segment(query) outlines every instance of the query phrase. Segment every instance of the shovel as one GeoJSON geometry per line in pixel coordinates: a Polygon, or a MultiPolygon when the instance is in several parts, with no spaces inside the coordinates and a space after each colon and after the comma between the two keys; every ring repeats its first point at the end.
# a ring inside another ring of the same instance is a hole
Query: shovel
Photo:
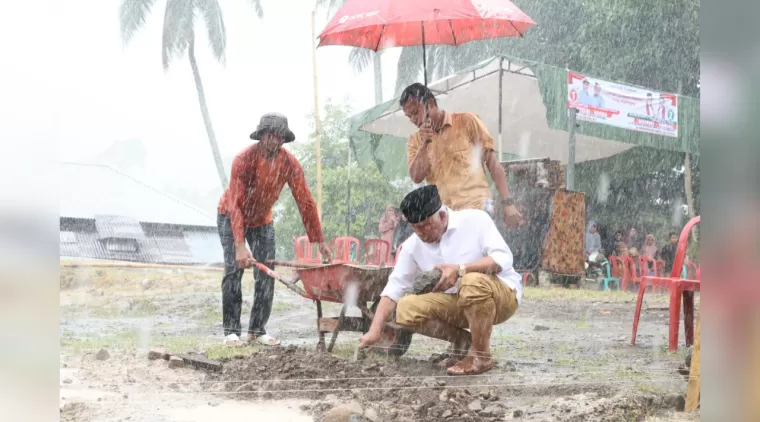
{"type": "Polygon", "coordinates": [[[295,284],[300,280],[298,276],[289,281],[284,280],[284,279],[268,267],[252,258],[248,260],[250,263],[261,271],[265,272],[269,276],[285,285],[287,288],[301,296],[306,297],[306,292],[295,284]]]}

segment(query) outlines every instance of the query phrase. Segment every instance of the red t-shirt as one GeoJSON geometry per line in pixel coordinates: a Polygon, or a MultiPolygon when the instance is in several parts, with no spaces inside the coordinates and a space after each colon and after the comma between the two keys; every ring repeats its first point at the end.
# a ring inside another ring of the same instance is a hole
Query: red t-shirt
{"type": "Polygon", "coordinates": [[[230,217],[233,235],[236,243],[244,242],[244,229],[263,226],[273,221],[272,209],[286,183],[288,184],[298,207],[310,242],[323,242],[324,239],[315,201],[307,185],[302,167],[293,154],[283,148],[273,160],[266,159],[264,155],[258,153],[258,143],[249,147],[237,155],[232,164],[230,185],[221,197],[217,211],[230,217]]]}

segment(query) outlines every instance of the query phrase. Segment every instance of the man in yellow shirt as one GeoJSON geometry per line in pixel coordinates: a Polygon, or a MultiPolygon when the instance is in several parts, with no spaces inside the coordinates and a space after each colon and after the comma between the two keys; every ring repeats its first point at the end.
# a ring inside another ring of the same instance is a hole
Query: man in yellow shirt
{"type": "Polygon", "coordinates": [[[514,205],[514,201],[509,192],[508,182],[503,168],[494,150],[494,141],[484,124],[474,113],[450,113],[438,108],[436,100],[430,90],[422,84],[416,83],[409,86],[401,93],[400,104],[405,114],[419,130],[410,136],[408,142],[408,162],[410,178],[417,184],[426,179],[427,183],[437,185],[441,199],[445,205],[454,210],[471,209],[479,209],[489,212],[493,217],[494,211],[489,208],[491,193],[486,172],[487,168],[498,192],[504,221],[508,227],[517,227],[522,221],[522,217],[514,205]]]}

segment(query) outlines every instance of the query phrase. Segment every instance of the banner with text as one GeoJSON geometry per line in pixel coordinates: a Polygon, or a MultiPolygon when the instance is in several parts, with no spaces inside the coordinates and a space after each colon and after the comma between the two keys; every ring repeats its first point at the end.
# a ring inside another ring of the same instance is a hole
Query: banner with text
{"type": "Polygon", "coordinates": [[[568,72],[568,108],[577,108],[577,120],[599,123],[636,131],[672,137],[678,137],[678,124],[677,95],[657,92],[649,90],[591,78],[576,73],[568,72]]]}

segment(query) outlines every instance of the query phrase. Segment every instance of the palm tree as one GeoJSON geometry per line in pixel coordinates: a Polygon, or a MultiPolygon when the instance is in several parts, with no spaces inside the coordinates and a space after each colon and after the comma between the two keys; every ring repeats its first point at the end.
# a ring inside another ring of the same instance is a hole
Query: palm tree
{"type": "MultiPolygon", "coordinates": [[[[353,48],[349,55],[349,62],[357,72],[363,72],[368,66],[371,61],[373,64],[374,79],[375,91],[375,103],[379,105],[382,101],[382,80],[381,57],[381,51],[375,52],[371,50],[362,48],[353,48]]],[[[316,7],[326,9],[330,15],[334,14],[343,4],[346,0],[316,0],[316,7]]]]}
{"type": "MultiPolygon", "coordinates": [[[[224,64],[226,47],[226,31],[221,9],[218,0],[167,0],[164,15],[162,46],[162,62],[164,70],[168,69],[172,60],[180,57],[187,52],[195,83],[201,112],[214,159],[223,189],[227,188],[228,180],[211,121],[195,55],[195,23],[198,15],[204,20],[208,33],[210,47],[214,56],[218,62],[224,64]]],[[[122,0],[120,11],[120,19],[122,39],[126,45],[144,25],[148,15],[157,0],[122,0]]],[[[260,0],[250,0],[258,17],[263,18],[263,11],[260,0]]]]}

